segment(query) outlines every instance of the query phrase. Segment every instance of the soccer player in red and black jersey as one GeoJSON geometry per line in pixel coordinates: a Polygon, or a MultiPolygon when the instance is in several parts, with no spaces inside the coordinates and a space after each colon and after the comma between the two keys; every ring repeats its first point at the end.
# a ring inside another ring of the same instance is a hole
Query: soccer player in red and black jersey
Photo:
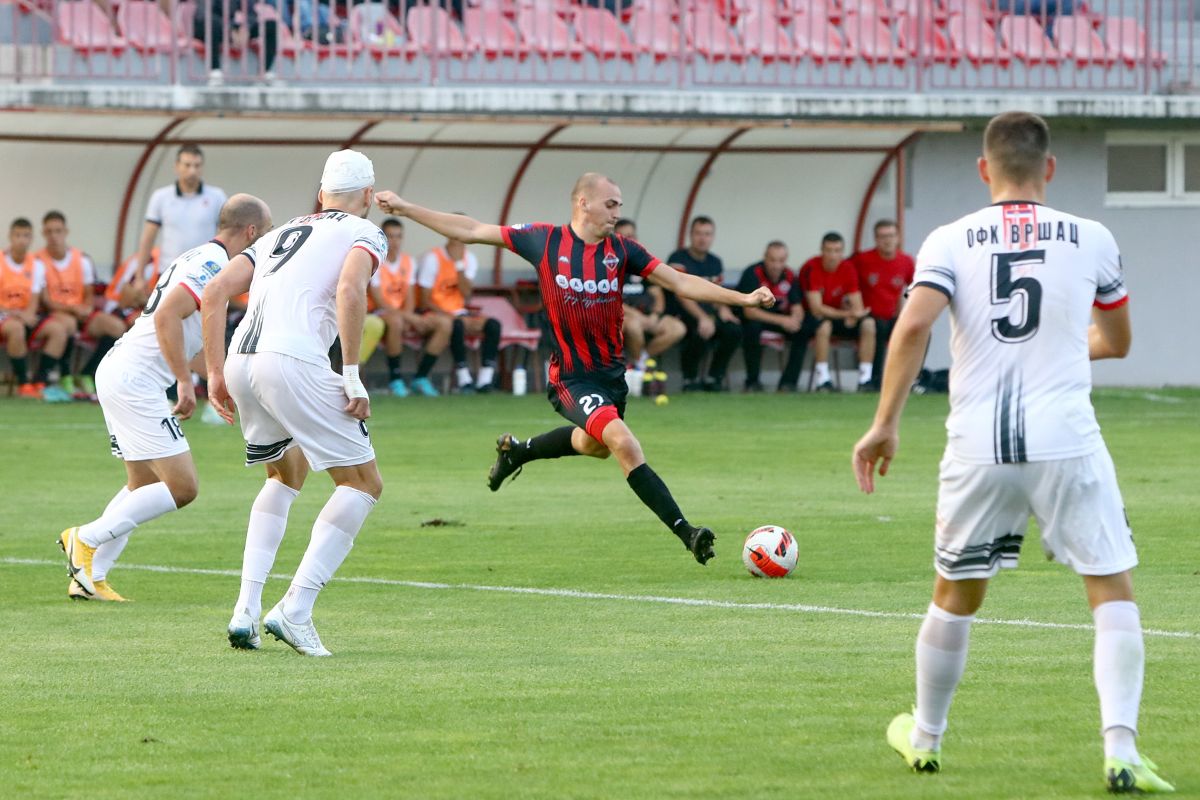
{"type": "Polygon", "coordinates": [[[504,480],[532,460],[580,455],[602,458],[615,455],[633,491],[683,543],[701,565],[713,556],[714,533],[706,528],[692,526],[685,518],[664,482],[647,464],[638,440],[623,420],[627,388],[624,374],[622,288],[626,275],[637,275],[678,295],[699,301],[746,307],[770,307],[776,300],[766,287],[745,295],[667,267],[635,241],[612,234],[623,204],[620,189],[611,179],[593,172],[579,177],[571,194],[571,222],[566,225],[537,224],[506,226],[484,224],[465,216],[434,211],[410,203],[387,191],[377,194],[377,202],[386,213],[405,216],[441,234],[470,243],[490,244],[511,249],[537,267],[541,297],[554,335],[548,396],[556,411],[573,424],[522,441],[505,432],[497,442],[498,456],[488,475],[489,488],[496,492],[504,480]]]}

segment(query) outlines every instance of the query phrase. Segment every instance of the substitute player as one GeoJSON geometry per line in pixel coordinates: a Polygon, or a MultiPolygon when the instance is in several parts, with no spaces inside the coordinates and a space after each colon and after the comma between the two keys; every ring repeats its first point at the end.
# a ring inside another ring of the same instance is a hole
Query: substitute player
{"type": "Polygon", "coordinates": [[[372,163],[361,153],[344,149],[328,156],[320,183],[321,212],[292,219],[234,259],[204,292],[203,326],[210,401],[230,424],[236,407],[246,444],[246,466],[264,464],[268,477],[251,510],[244,554],[241,589],[227,633],[234,648],[258,649],[262,590],[286,528],[289,510],[310,469],[327,471],[336,488],[313,525],[311,540],[286,594],[262,619],[266,630],[304,655],[328,656],[311,618],[315,598],[348,555],[355,538],[383,489],[365,421],[370,415],[368,394],[359,377],[360,348],[369,279],[388,253],[384,233],[365,218],[371,206],[375,183],[372,163]],[[249,310],[235,332],[227,362],[224,338],[228,300],[249,289],[249,310]],[[331,370],[329,351],[336,336],[340,339],[343,363],[341,378],[331,370]]]}
{"type": "Polygon", "coordinates": [[[570,225],[533,224],[509,226],[487,225],[465,216],[434,211],[410,203],[389,192],[381,192],[376,201],[387,212],[407,217],[452,239],[507,247],[537,267],[542,298],[554,337],[554,351],[551,356],[549,398],[556,411],[573,423],[522,442],[506,432],[497,441],[498,457],[489,474],[489,488],[496,492],[505,478],[519,471],[524,463],[538,459],[582,455],[604,458],[615,454],[632,489],[703,565],[713,556],[713,531],[689,525],[664,482],[647,464],[638,441],[623,420],[627,388],[622,346],[622,286],[626,275],[639,275],[681,296],[701,301],[743,306],[770,306],[775,299],[766,288],[744,295],[665,266],[634,241],[612,234],[622,206],[621,191],[611,179],[593,172],[580,176],[571,193],[572,212],[570,225]]]}
{"type": "Polygon", "coordinates": [[[949,442],[941,464],[934,563],[937,573],[933,597],[916,642],[917,698],[914,714],[899,714],[887,729],[887,741],[914,770],[937,773],[950,704],[965,667],[971,623],[984,598],[988,582],[1002,567],[1015,568],[1030,515],[1037,516],[1044,552],[1082,576],[1095,622],[1094,675],[1100,702],[1107,786],[1112,792],[1173,791],[1135,747],[1145,654],[1130,572],[1138,561],[1113,467],[1090,404],[1090,359],[1125,357],[1131,342],[1130,318],[1117,244],[1104,225],[1045,206],[1046,185],[1056,172],[1045,121],[1031,113],[1011,112],[997,116],[987,125],[979,171],[994,204],[932,232],[918,254],[914,287],[894,330],[875,423],[854,448],[853,465],[860,489],[873,492],[875,465],[884,476],[897,450],[899,421],[908,391],[918,373],[933,322],[949,304],[952,324],[949,442]]]}
{"type": "Polygon", "coordinates": [[[179,419],[189,419],[197,404],[188,363],[201,349],[200,299],[206,285],[230,259],[228,253],[249,247],[270,227],[270,211],[260,199],[241,193],[228,200],[222,209],[216,238],[183,254],[165,271],[153,289],[143,311],[128,332],[120,338],[99,365],[96,376],[97,392],[109,433],[112,454],[125,462],[127,481],[97,520],[65,530],[58,541],[67,555],[72,579],[67,595],[76,599],[124,600],[107,582],[107,570],[116,560],[135,527],[193,502],[199,488],[195,468],[179,419]],[[178,400],[173,408],[166,399],[165,390],[177,382],[178,400]]]}

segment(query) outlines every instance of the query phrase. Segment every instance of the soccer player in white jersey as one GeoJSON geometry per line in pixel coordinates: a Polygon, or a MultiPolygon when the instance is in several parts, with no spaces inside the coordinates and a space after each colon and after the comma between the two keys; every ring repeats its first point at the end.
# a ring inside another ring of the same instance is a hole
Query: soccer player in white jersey
{"type": "Polygon", "coordinates": [[[853,467],[861,490],[873,492],[875,465],[884,476],[898,448],[900,415],[923,356],[932,324],[950,306],[952,360],[947,448],[940,467],[934,566],[937,572],[932,601],[917,638],[915,714],[899,714],[888,727],[887,741],[915,771],[937,772],[950,704],[965,667],[970,627],[989,582],[1001,567],[1015,568],[1030,515],[1037,516],[1045,554],[1081,575],[1095,623],[1094,680],[1099,695],[1107,788],[1113,792],[1173,792],[1135,745],[1145,660],[1142,633],[1130,575],[1137,558],[1115,473],[1090,402],[1090,360],[1125,357],[1131,344],[1131,326],[1119,253],[1113,236],[1102,224],[1045,206],[1046,185],[1056,172],[1046,122],[1034,114],[1011,111],[993,118],[985,131],[979,175],[989,187],[993,204],[930,233],[918,255],[913,287],[891,338],[881,397],[873,425],[854,448],[853,467]]]}
{"type": "Polygon", "coordinates": [[[374,197],[374,175],[371,163],[363,154],[346,149],[329,155],[321,180],[321,212],[292,219],[237,257],[205,291],[203,321],[210,400],[230,424],[236,409],[247,446],[246,465],[265,464],[267,479],[252,507],[248,527],[240,591],[227,632],[232,647],[258,649],[263,587],[285,531],[289,509],[310,469],[327,471],[336,487],[314,524],[310,543],[285,596],[261,621],[265,630],[307,656],[328,656],[312,622],[312,608],[319,592],[346,558],[363,523],[383,490],[365,421],[370,415],[369,399],[358,373],[368,282],[388,251],[384,232],[365,219],[374,197]],[[229,358],[225,359],[224,338],[227,300],[249,289],[248,311],[233,336],[229,358]],[[341,377],[331,370],[328,352],[336,336],[340,338],[344,366],[341,377]]]}
{"type": "Polygon", "coordinates": [[[182,254],[161,275],[136,323],[119,339],[98,366],[96,377],[97,392],[109,433],[112,454],[125,462],[127,481],[96,520],[64,531],[58,541],[67,554],[71,577],[67,595],[75,599],[124,600],[107,582],[107,573],[127,543],[129,534],[139,525],[191,503],[197,495],[199,480],[180,421],[188,419],[197,405],[188,363],[201,349],[200,297],[207,283],[228,263],[230,251],[236,253],[252,244],[271,227],[269,208],[259,198],[237,193],[222,206],[216,238],[182,254]],[[178,400],[173,409],[164,392],[176,382],[178,400]]]}

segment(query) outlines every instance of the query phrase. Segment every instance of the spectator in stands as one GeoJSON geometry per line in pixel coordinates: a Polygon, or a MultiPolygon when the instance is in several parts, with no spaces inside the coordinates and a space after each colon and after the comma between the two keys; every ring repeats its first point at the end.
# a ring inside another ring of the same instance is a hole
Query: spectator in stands
{"type": "Polygon", "coordinates": [[[997,11],[1003,14],[1009,14],[1035,17],[1042,23],[1048,37],[1053,39],[1053,28],[1056,16],[1071,16],[1074,12],[1074,0],[996,0],[995,6],[997,11]]]}
{"type": "Polygon", "coordinates": [[[902,301],[905,289],[913,280],[915,265],[913,258],[899,249],[900,239],[898,227],[894,220],[882,219],[874,224],[875,248],[854,254],[851,258],[856,270],[864,305],[869,308],[876,328],[875,351],[872,363],[871,379],[867,388],[877,392],[881,383],[887,347],[902,301]]]}
{"type": "Polygon", "coordinates": [[[229,22],[228,46],[231,51],[244,50],[252,39],[262,41],[264,76],[268,83],[275,83],[273,66],[277,51],[278,25],[275,20],[259,20],[254,0],[198,0],[193,25],[193,37],[206,43],[208,49],[210,72],[208,82],[209,87],[218,87],[224,85],[224,76],[222,70],[222,54],[225,47],[225,22],[229,22]]]}
{"type": "MultiPolygon", "coordinates": [[[[679,318],[665,314],[666,299],[662,289],[643,280],[641,276],[627,274],[623,289],[624,318],[623,324],[624,350],[628,368],[633,371],[635,381],[644,371],[647,357],[657,358],[681,340],[686,335],[686,326],[679,318]]],[[[636,225],[631,219],[620,219],[614,227],[614,234],[636,240],[636,225]]]]}
{"type": "MultiPolygon", "coordinates": [[[[687,328],[682,354],[683,391],[722,391],[728,364],[741,339],[741,324],[730,308],[724,305],[701,304],[689,299],[672,297],[667,300],[672,306],[672,311],[683,320],[687,328]],[[701,362],[709,348],[714,348],[707,377],[700,375],[701,362]]],[[[688,246],[672,253],[668,258],[668,263],[675,268],[707,279],[716,284],[722,284],[724,270],[722,260],[710,251],[715,235],[715,224],[711,218],[701,215],[691,221],[688,246]]]]}
{"type": "Polygon", "coordinates": [[[749,308],[742,309],[742,343],[746,369],[745,392],[761,392],[763,388],[760,382],[762,348],[761,335],[765,330],[781,334],[789,343],[788,355],[778,386],[779,392],[795,392],[804,359],[808,330],[804,326],[803,300],[796,274],[787,266],[788,248],[784,242],[775,239],[766,246],[763,259],[745,269],[737,286],[737,291],[749,293],[760,287],[767,287],[777,299],[775,305],[769,309],[749,308]]]}
{"type": "Polygon", "coordinates": [[[63,389],[80,399],[95,400],[94,375],[99,362],[126,329],[124,321],[112,315],[96,309],[93,302],[95,271],[92,260],[82,251],[67,244],[68,230],[65,217],[60,211],[49,211],[43,216],[42,235],[46,246],[36,256],[43,264],[45,279],[43,302],[51,318],[57,321],[72,335],[77,332],[95,342],[95,350],[81,372],[79,384],[75,385],[70,367],[70,348],[66,349],[59,360],[63,389]]]}
{"type": "MultiPolygon", "coordinates": [[[[177,150],[174,167],[176,182],[153,191],[148,203],[142,232],[137,252],[137,263],[145,267],[152,263],[152,252],[155,241],[161,230],[162,238],[159,250],[159,263],[164,270],[183,253],[212,239],[216,232],[219,212],[227,197],[223,189],[203,182],[204,156],[202,149],[197,144],[184,144],[177,150]]],[[[134,285],[142,289],[153,288],[140,283],[134,285]]]]}
{"type": "Polygon", "coordinates": [[[834,392],[828,361],[831,338],[857,339],[858,347],[860,389],[869,389],[872,378],[872,362],[875,344],[875,324],[869,308],[864,308],[856,270],[850,261],[844,259],[844,239],[839,233],[831,232],[822,237],[821,254],[808,260],[801,269],[799,280],[803,291],[807,317],[805,327],[814,336],[814,375],[818,391],[834,392]]]}
{"type": "Polygon", "coordinates": [[[456,368],[456,381],[461,394],[492,391],[501,332],[500,321],[471,312],[468,307],[478,269],[478,262],[474,254],[466,250],[465,242],[448,238],[445,245],[434,249],[422,256],[417,272],[418,308],[422,311],[450,316],[452,323],[450,345],[456,368]],[[473,381],[468,364],[465,340],[466,335],[482,335],[481,366],[477,381],[473,381]]]}
{"type": "MultiPolygon", "coordinates": [[[[9,233],[9,246],[0,262],[0,339],[5,345],[20,398],[41,399],[46,388],[45,365],[49,359],[41,359],[37,376],[31,378],[29,366],[29,345],[36,335],[44,337],[49,333],[45,327],[39,328],[38,310],[40,303],[40,294],[44,286],[44,267],[30,250],[33,237],[32,222],[23,218],[17,218],[11,223],[9,233]]],[[[65,330],[56,325],[58,332],[56,353],[60,354],[66,340],[65,330]]]]}
{"type": "Polygon", "coordinates": [[[440,354],[446,349],[452,334],[453,318],[448,315],[431,312],[421,314],[416,312],[416,273],[411,257],[402,251],[404,236],[404,225],[395,217],[384,220],[381,227],[388,239],[388,254],[369,284],[369,296],[375,307],[374,311],[385,323],[384,342],[389,374],[389,387],[394,395],[404,397],[410,393],[401,375],[401,360],[405,335],[414,335],[425,339],[424,349],[411,389],[425,396],[438,396],[438,392],[428,377],[440,354]]]}

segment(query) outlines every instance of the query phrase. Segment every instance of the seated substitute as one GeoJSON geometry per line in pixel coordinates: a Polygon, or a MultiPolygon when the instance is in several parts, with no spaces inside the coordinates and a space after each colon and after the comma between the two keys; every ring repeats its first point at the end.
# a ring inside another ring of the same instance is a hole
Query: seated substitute
{"type": "Polygon", "coordinates": [[[405,397],[410,392],[401,375],[401,360],[405,335],[418,335],[425,340],[425,347],[411,386],[412,390],[424,396],[439,396],[438,392],[428,377],[439,356],[450,342],[454,319],[448,315],[434,312],[420,313],[416,312],[416,273],[411,257],[403,251],[404,225],[395,217],[384,220],[381,226],[388,240],[388,255],[368,285],[369,298],[375,307],[373,311],[385,324],[384,341],[389,373],[389,387],[394,396],[405,397]]]}
{"type": "Polygon", "coordinates": [[[148,301],[150,294],[158,280],[160,250],[156,247],[151,250],[151,258],[147,264],[139,268],[136,254],[117,267],[104,293],[105,299],[104,312],[123,318],[127,325],[132,325],[148,301]]]}
{"type": "Polygon", "coordinates": [[[743,352],[746,368],[745,392],[761,392],[763,388],[760,382],[762,348],[761,335],[764,331],[772,331],[783,335],[790,343],[789,353],[778,386],[780,392],[796,392],[808,337],[804,325],[805,318],[800,287],[796,274],[787,266],[788,252],[786,244],[775,239],[766,246],[763,259],[745,269],[737,286],[738,292],[749,293],[763,286],[775,296],[775,305],[769,308],[749,307],[742,309],[743,352]]]}
{"type": "Polygon", "coordinates": [[[875,248],[854,254],[851,258],[857,272],[864,305],[871,309],[871,314],[876,326],[876,341],[870,389],[877,391],[881,384],[888,343],[902,304],[905,288],[913,282],[915,266],[914,258],[900,250],[899,230],[896,221],[881,218],[874,226],[875,248]]]}
{"type": "Polygon", "coordinates": [[[492,391],[501,332],[499,321],[470,311],[467,307],[478,269],[478,261],[461,240],[448,238],[444,246],[430,251],[421,258],[417,274],[418,299],[417,306],[422,312],[448,316],[452,322],[450,345],[456,368],[456,380],[461,394],[492,391]],[[473,381],[468,364],[465,340],[466,335],[482,335],[481,366],[477,381],[473,381]]]}
{"type": "MultiPolygon", "coordinates": [[[[623,287],[623,332],[626,356],[631,369],[639,376],[645,366],[647,357],[658,357],[680,341],[686,334],[686,326],[679,318],[665,314],[666,298],[661,287],[651,284],[638,275],[629,274],[623,287]]],[[[614,234],[636,240],[636,225],[631,219],[623,218],[614,226],[614,234]]]]}
{"type": "Polygon", "coordinates": [[[40,294],[44,288],[44,265],[29,251],[33,236],[32,222],[18,217],[10,224],[9,239],[10,245],[0,260],[0,342],[4,343],[18,387],[18,396],[31,399],[46,399],[51,402],[70,398],[56,386],[47,386],[47,364],[56,362],[65,348],[67,336],[64,328],[56,322],[39,320],[40,294]],[[29,347],[31,343],[40,343],[43,349],[37,373],[31,377],[29,367],[29,347]]]}
{"type": "MultiPolygon", "coordinates": [[[[670,300],[672,307],[671,312],[683,320],[687,328],[681,358],[685,392],[698,390],[711,391],[722,391],[728,365],[741,340],[740,321],[728,306],[672,296],[670,300]],[[700,373],[701,362],[710,347],[713,351],[706,377],[700,373]]],[[[711,218],[702,215],[694,218],[690,225],[688,246],[675,251],[668,257],[668,264],[687,273],[701,277],[717,285],[723,285],[724,266],[721,259],[710,251],[715,235],[715,224],[711,218]]]]}
{"type": "Polygon", "coordinates": [[[869,390],[872,378],[872,362],[875,346],[875,324],[869,308],[864,308],[856,271],[852,263],[844,260],[844,238],[836,232],[829,232],[822,238],[821,255],[808,260],[801,269],[799,279],[804,296],[807,317],[804,328],[814,337],[814,369],[818,392],[834,392],[828,363],[830,343],[832,336],[858,340],[859,390],[869,390]]]}

